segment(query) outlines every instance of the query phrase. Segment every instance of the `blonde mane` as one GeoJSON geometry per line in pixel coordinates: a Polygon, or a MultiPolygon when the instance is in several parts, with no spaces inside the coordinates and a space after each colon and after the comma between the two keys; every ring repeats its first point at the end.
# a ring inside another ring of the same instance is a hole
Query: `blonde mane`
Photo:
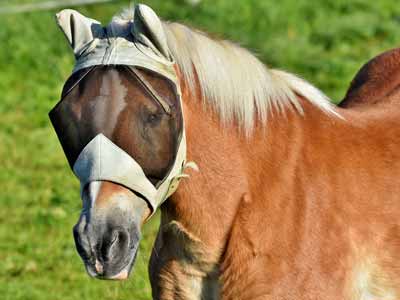
{"type": "MultiPolygon", "coordinates": [[[[268,114],[273,111],[281,112],[288,108],[293,108],[303,115],[303,109],[298,95],[302,97],[323,111],[338,116],[333,106],[326,95],[306,81],[290,73],[280,70],[268,68],[249,51],[229,41],[212,39],[207,34],[178,23],[163,22],[164,30],[166,32],[168,45],[173,56],[190,88],[195,89],[198,83],[204,105],[209,105],[218,112],[223,122],[229,122],[234,120],[243,125],[246,132],[250,133],[257,118],[262,122],[266,122],[268,114]]],[[[133,15],[126,12],[119,16],[124,19],[133,18],[133,15]]]]}

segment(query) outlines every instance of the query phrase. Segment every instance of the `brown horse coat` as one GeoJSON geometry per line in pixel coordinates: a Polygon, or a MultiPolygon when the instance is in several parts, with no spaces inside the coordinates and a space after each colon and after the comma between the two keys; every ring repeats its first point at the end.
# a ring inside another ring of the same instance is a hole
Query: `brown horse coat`
{"type": "Polygon", "coordinates": [[[400,48],[396,48],[385,52],[373,58],[360,69],[353,80],[345,97],[339,105],[344,108],[357,107],[367,104],[374,104],[386,102],[395,102],[398,98],[400,79],[400,48]]]}
{"type": "Polygon", "coordinates": [[[269,119],[266,129],[259,123],[249,140],[239,134],[236,128],[222,126],[217,116],[205,111],[183,83],[186,105],[184,110],[187,123],[189,157],[198,163],[201,173],[195,173],[162,208],[162,222],[150,265],[154,299],[181,299],[214,298],[219,294],[224,299],[397,299],[400,292],[400,264],[398,258],[400,251],[400,230],[398,218],[400,212],[399,191],[400,165],[399,161],[400,135],[397,128],[400,124],[400,114],[383,105],[362,111],[350,110],[339,110],[344,120],[326,115],[302,99],[304,117],[290,110],[284,115],[277,115],[269,119]]]}

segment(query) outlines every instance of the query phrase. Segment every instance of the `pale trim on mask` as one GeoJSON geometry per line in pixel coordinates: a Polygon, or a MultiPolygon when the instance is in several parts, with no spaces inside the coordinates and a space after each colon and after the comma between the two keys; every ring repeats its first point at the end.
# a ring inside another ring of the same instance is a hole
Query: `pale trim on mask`
{"type": "MultiPolygon", "coordinates": [[[[102,134],[99,134],[91,140],[80,153],[73,167],[73,171],[80,181],[82,195],[84,189],[90,182],[99,181],[110,181],[122,185],[139,194],[146,199],[154,213],[159,206],[177,189],[180,179],[184,177],[183,171],[185,166],[186,152],[186,140],[184,135],[182,137],[175,161],[169,173],[157,189],[148,179],[145,175],[140,165],[127,153],[102,134]]],[[[191,163],[187,165],[191,168],[191,163]]]]}
{"type": "Polygon", "coordinates": [[[176,74],[174,68],[175,63],[155,54],[151,49],[142,45],[120,37],[109,37],[106,39],[95,39],[88,46],[89,52],[77,57],[73,72],[96,65],[118,65],[139,66],[153,71],[158,73],[175,82],[177,81],[176,74]]]}

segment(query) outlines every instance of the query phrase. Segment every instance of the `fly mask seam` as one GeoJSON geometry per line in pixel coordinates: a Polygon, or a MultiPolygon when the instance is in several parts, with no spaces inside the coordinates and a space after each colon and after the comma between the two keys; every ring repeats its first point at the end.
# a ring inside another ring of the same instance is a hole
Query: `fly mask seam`
{"type": "Polygon", "coordinates": [[[171,114],[171,110],[169,104],[164,101],[162,97],[158,95],[158,94],[152,87],[150,83],[148,83],[146,79],[138,72],[136,70],[134,67],[128,67],[129,70],[135,77],[153,99],[162,107],[165,112],[169,115],[171,114]]]}

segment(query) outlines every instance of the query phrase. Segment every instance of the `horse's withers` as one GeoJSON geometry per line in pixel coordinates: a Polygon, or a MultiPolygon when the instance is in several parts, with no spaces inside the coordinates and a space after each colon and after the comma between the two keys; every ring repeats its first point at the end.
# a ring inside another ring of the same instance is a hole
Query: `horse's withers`
{"type": "Polygon", "coordinates": [[[91,276],[110,279],[127,279],[136,255],[142,224],[177,187],[185,165],[186,155],[186,146],[179,85],[172,58],[169,53],[160,19],[146,6],[136,6],[134,21],[122,20],[114,21],[104,28],[96,21],[89,19],[74,11],[65,10],[57,15],[58,22],[74,51],[76,62],[73,74],[64,87],[62,99],[50,113],[50,117],[72,169],[80,181],[83,206],[82,214],[73,231],[78,251],[85,263],[88,272],[91,276]]]}

